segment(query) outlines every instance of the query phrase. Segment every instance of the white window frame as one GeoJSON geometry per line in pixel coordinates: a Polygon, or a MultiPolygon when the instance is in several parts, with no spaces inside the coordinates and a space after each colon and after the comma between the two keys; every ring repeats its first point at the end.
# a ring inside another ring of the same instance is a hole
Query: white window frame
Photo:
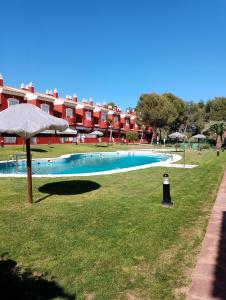
{"type": "Polygon", "coordinates": [[[90,121],[91,121],[91,111],[86,111],[85,114],[85,120],[90,121]]]}
{"type": "Polygon", "coordinates": [[[20,103],[18,99],[10,98],[6,101],[8,102],[8,107],[13,106],[11,105],[16,105],[20,103]]]}
{"type": "Polygon", "coordinates": [[[49,104],[44,103],[42,104],[41,105],[41,110],[42,110],[48,113],[49,115],[49,108],[50,108],[49,104]]]}
{"type": "Polygon", "coordinates": [[[129,126],[130,124],[129,119],[126,119],[126,126],[129,126]]]}
{"type": "Polygon", "coordinates": [[[107,118],[107,112],[101,112],[101,122],[106,122],[107,118]]]}
{"type": "Polygon", "coordinates": [[[73,118],[73,109],[71,108],[66,108],[66,117],[69,118],[73,118]]]}
{"type": "Polygon", "coordinates": [[[114,116],[114,123],[117,124],[119,123],[119,117],[118,116],[114,116]]]}

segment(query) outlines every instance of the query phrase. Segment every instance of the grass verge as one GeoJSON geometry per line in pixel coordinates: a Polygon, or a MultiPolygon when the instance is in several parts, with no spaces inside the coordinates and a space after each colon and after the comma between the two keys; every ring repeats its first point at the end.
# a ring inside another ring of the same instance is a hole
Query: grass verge
{"type": "MultiPolygon", "coordinates": [[[[60,288],[61,292],[54,294],[57,299],[71,298],[80,299],[184,299],[187,285],[190,281],[190,274],[203,238],[208,219],[224,169],[226,158],[226,153],[222,153],[218,158],[212,149],[199,155],[196,151],[187,151],[187,162],[200,165],[194,169],[153,168],[132,172],[102,176],[62,179],[34,179],[34,199],[38,202],[31,206],[26,203],[26,179],[0,179],[0,254],[8,253],[6,257],[16,262],[22,271],[29,269],[32,277],[36,278],[38,274],[49,283],[54,279],[56,292],[60,288]],[[162,175],[166,172],[170,175],[171,194],[174,205],[171,209],[162,208],[160,204],[162,195],[162,175]]],[[[45,146],[40,149],[48,152],[35,151],[35,156],[55,156],[66,153],[90,151],[97,148],[93,145],[86,146],[65,145],[52,148],[45,146]]],[[[0,158],[5,159],[11,150],[15,152],[15,148],[6,148],[1,150],[0,158]]],[[[26,293],[33,293],[29,284],[26,293]]],[[[107,151],[120,147],[113,146],[107,151]]],[[[119,149],[125,149],[124,145],[119,149]]]]}

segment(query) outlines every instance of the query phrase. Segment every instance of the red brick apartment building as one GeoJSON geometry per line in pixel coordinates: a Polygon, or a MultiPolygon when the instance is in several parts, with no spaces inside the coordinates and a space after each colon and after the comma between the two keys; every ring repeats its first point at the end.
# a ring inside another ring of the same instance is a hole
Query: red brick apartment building
{"type": "MultiPolygon", "coordinates": [[[[92,99],[87,100],[83,98],[80,102],[76,95],[71,96],[67,94],[65,98],[60,98],[57,89],[53,91],[47,89],[45,93],[40,93],[36,91],[32,83],[26,84],[21,84],[21,88],[16,88],[5,85],[3,77],[0,74],[0,112],[12,105],[24,103],[30,103],[37,106],[51,115],[67,120],[71,129],[78,132],[76,136],[72,131],[69,133],[56,133],[49,131],[43,132],[39,134],[32,139],[32,144],[65,143],[71,143],[76,141],[89,142],[96,142],[95,138],[90,133],[95,130],[101,131],[104,136],[100,139],[104,142],[109,142],[110,132],[114,142],[121,142],[122,139],[127,131],[139,132],[136,122],[135,112],[129,111],[122,113],[120,108],[116,107],[108,106],[104,103],[94,103],[92,99]]],[[[10,135],[4,136],[5,144],[23,144],[23,139],[17,136],[10,135]]]]}

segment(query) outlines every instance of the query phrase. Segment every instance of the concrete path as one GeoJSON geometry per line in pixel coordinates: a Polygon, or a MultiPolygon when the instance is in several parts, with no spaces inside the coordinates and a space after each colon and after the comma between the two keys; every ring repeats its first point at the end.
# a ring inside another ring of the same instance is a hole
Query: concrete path
{"type": "Polygon", "coordinates": [[[226,300],[226,170],[217,195],[216,201],[212,210],[206,233],[202,245],[201,251],[198,257],[197,264],[194,271],[190,288],[186,300],[226,300]]]}
{"type": "Polygon", "coordinates": [[[184,164],[186,165],[182,164],[169,164],[165,165],[166,167],[175,168],[185,168],[189,169],[193,168],[198,167],[198,165],[184,164]]]}

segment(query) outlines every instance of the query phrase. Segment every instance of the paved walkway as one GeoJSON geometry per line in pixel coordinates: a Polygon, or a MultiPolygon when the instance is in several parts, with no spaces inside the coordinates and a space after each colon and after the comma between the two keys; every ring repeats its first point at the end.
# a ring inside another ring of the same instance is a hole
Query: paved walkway
{"type": "Polygon", "coordinates": [[[167,164],[166,167],[175,168],[185,168],[189,169],[193,168],[198,167],[198,165],[184,164],[186,165],[182,164],[167,164]]]}
{"type": "Polygon", "coordinates": [[[206,233],[202,244],[202,248],[198,258],[197,264],[194,271],[191,285],[188,293],[187,300],[226,300],[226,170],[217,195],[216,201],[212,210],[206,233]]]}

